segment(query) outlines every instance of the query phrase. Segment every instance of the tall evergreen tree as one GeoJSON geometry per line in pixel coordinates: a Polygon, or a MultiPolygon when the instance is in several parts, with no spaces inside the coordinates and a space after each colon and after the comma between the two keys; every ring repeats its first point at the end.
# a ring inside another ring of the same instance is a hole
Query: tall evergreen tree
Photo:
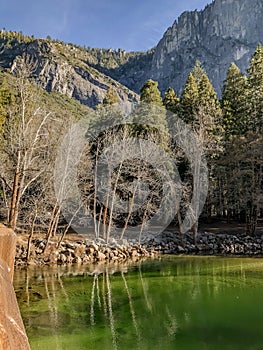
{"type": "Polygon", "coordinates": [[[167,111],[167,121],[169,128],[170,131],[172,131],[174,127],[177,116],[178,118],[179,111],[179,107],[180,99],[177,95],[172,87],[169,87],[165,92],[163,100],[163,104],[165,108],[167,111]]]}
{"type": "Polygon", "coordinates": [[[262,136],[263,118],[263,46],[259,44],[250,62],[248,73],[248,79],[240,73],[239,69],[233,64],[229,68],[223,90],[222,99],[224,111],[224,121],[225,129],[227,133],[226,137],[224,157],[219,160],[224,165],[226,177],[225,188],[223,191],[227,199],[226,207],[228,211],[233,210],[245,210],[246,226],[246,230],[247,234],[253,235],[255,232],[258,216],[262,201],[262,166],[263,162],[261,149],[263,144],[262,136]]]}
{"type": "Polygon", "coordinates": [[[201,143],[208,146],[208,139],[212,150],[213,146],[210,144],[218,141],[217,137],[220,131],[220,120],[222,112],[220,107],[220,103],[218,99],[215,91],[207,75],[201,65],[198,60],[193,70],[189,75],[182,95],[180,107],[181,116],[188,124],[192,125],[193,128],[203,139],[201,143]]]}
{"type": "Polygon", "coordinates": [[[193,76],[194,77],[197,84],[199,85],[204,75],[206,75],[206,73],[199,60],[198,59],[195,63],[195,65],[191,72],[193,76]]]}
{"type": "Polygon", "coordinates": [[[152,81],[154,80],[148,79],[142,88],[140,92],[141,92],[140,99],[141,102],[153,104],[157,106],[162,107],[162,101],[161,94],[158,88],[158,82],[152,81]]]}
{"type": "Polygon", "coordinates": [[[226,137],[233,135],[239,135],[245,133],[247,130],[247,119],[248,115],[247,110],[247,78],[233,62],[231,64],[227,72],[226,78],[224,82],[222,93],[223,122],[226,137]]]}
{"type": "Polygon", "coordinates": [[[181,98],[179,108],[179,115],[185,122],[192,126],[195,131],[203,138],[202,144],[206,144],[208,140],[214,138],[214,142],[222,131],[220,126],[222,113],[219,100],[215,91],[205,71],[202,67],[200,62],[197,61],[193,69],[189,74],[181,98]],[[209,138],[205,137],[209,135],[209,138]]]}
{"type": "Polygon", "coordinates": [[[220,103],[216,93],[207,75],[203,74],[198,87],[199,91],[199,102],[198,104],[199,108],[202,108],[202,111],[205,113],[206,117],[210,116],[213,120],[213,122],[216,122],[219,116],[221,116],[222,111],[221,110],[220,103]]]}
{"type": "Polygon", "coordinates": [[[258,131],[262,128],[263,124],[263,47],[260,43],[250,61],[248,72],[248,77],[249,91],[248,95],[249,101],[249,108],[248,112],[250,116],[251,120],[251,126],[252,130],[258,131]]]}
{"type": "MultiPolygon", "coordinates": [[[[165,109],[162,103],[161,93],[158,88],[158,83],[152,80],[148,80],[144,85],[141,90],[140,100],[142,103],[138,105],[133,114],[133,122],[141,125],[144,130],[145,131],[149,129],[149,124],[153,126],[157,130],[167,131],[167,123],[165,109]]],[[[138,128],[141,129],[141,127],[138,128]]]]}
{"type": "MultiPolygon", "coordinates": [[[[222,129],[220,125],[221,123],[221,111],[220,104],[215,91],[207,75],[199,62],[197,62],[194,68],[190,73],[186,82],[183,92],[180,105],[180,114],[183,120],[191,126],[202,148],[206,155],[210,172],[211,179],[214,179],[215,175],[215,160],[221,149],[222,129]]],[[[207,203],[207,213],[210,217],[213,198],[213,194],[214,186],[212,185],[213,181],[211,181],[210,186],[207,203]]]]}
{"type": "Polygon", "coordinates": [[[167,110],[177,114],[179,109],[179,104],[180,100],[179,98],[172,87],[169,87],[165,92],[163,100],[163,104],[167,110]]]}
{"type": "Polygon", "coordinates": [[[187,79],[182,95],[180,106],[180,115],[183,120],[188,123],[192,123],[194,121],[197,110],[199,97],[199,94],[197,82],[192,73],[190,73],[187,79]]]}

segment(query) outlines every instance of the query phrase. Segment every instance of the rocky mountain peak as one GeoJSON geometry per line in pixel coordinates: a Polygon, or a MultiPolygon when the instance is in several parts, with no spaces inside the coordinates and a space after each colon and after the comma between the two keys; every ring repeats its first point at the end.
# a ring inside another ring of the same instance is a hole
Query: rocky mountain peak
{"type": "Polygon", "coordinates": [[[201,11],[184,12],[165,33],[163,37],[158,44],[153,57],[151,71],[151,78],[159,81],[160,87],[163,91],[170,85],[180,92],[189,72],[193,67],[196,60],[201,61],[217,91],[220,91],[226,71],[233,60],[245,73],[250,58],[258,43],[263,40],[263,0],[215,0],[201,11]]]}

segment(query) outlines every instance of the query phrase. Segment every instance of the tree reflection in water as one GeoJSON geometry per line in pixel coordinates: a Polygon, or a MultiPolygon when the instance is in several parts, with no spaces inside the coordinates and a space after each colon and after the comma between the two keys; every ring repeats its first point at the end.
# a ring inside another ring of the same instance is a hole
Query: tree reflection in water
{"type": "Polygon", "coordinates": [[[239,349],[246,349],[246,339],[241,337],[249,332],[250,324],[255,345],[263,342],[257,338],[257,330],[263,319],[260,311],[263,300],[262,294],[263,280],[263,259],[235,259],[178,257],[134,263],[86,265],[49,268],[16,271],[14,282],[21,310],[31,343],[32,350],[40,349],[45,350],[61,349],[66,350],[106,349],[121,350],[125,348],[134,349],[159,349],[172,350],[178,347],[184,349],[192,348],[193,344],[199,344],[199,348],[216,349],[220,349],[221,343],[216,346],[216,340],[227,336],[226,344],[239,344],[239,349]],[[226,323],[225,312],[226,308],[228,312],[227,323],[232,327],[233,339],[231,332],[225,332],[226,323]],[[241,301],[247,317],[243,317],[241,301]],[[253,291],[253,299],[249,298],[253,291]],[[238,340],[234,334],[238,334],[238,340]]]}

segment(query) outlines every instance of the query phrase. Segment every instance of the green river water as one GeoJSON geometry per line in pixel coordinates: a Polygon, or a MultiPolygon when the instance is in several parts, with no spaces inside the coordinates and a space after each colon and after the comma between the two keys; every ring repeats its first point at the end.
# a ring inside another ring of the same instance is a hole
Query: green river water
{"type": "Polygon", "coordinates": [[[115,265],[107,265],[78,266],[21,270],[16,270],[14,282],[19,304],[30,342],[32,350],[106,350],[117,349],[200,350],[263,350],[263,259],[206,257],[165,257],[159,259],[115,265]]]}

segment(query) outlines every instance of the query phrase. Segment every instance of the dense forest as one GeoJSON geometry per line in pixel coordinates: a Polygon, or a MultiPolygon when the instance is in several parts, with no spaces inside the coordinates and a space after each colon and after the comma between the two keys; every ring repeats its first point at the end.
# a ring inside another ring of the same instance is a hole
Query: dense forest
{"type": "MultiPolygon", "coordinates": [[[[148,80],[142,88],[140,98],[141,104],[136,105],[130,116],[128,126],[124,122],[127,118],[118,107],[118,99],[113,86],[109,88],[102,104],[92,110],[74,100],[57,93],[48,93],[35,86],[30,77],[34,67],[34,60],[26,56],[20,57],[12,73],[4,69],[0,74],[0,116],[1,148],[0,179],[1,221],[13,228],[24,230],[33,234],[35,230],[45,232],[49,238],[57,232],[67,233],[72,223],[64,220],[61,211],[61,204],[58,200],[54,190],[54,169],[59,147],[68,130],[78,121],[88,116],[88,122],[91,127],[98,128],[98,123],[109,126],[86,146],[78,166],[78,176],[79,186],[87,212],[94,217],[95,235],[107,238],[116,227],[121,228],[122,237],[129,224],[135,226],[141,223],[141,229],[147,229],[146,223],[156,212],[161,204],[163,192],[160,175],[149,164],[148,158],[152,157],[151,149],[147,149],[145,162],[139,160],[138,150],[134,144],[129,144],[129,153],[135,153],[134,159],[130,161],[122,159],[117,166],[111,158],[111,182],[104,184],[106,202],[102,203],[98,198],[96,183],[98,160],[104,149],[115,143],[133,138],[146,139],[152,144],[157,144],[175,159],[182,183],[181,203],[176,205],[176,214],[174,219],[179,223],[179,228],[189,207],[193,190],[191,171],[187,156],[170,137],[173,126],[178,118],[184,121],[194,133],[205,155],[209,172],[209,189],[202,215],[203,218],[219,217],[246,223],[246,232],[250,235],[255,234],[257,222],[262,213],[262,163],[263,91],[263,48],[260,43],[251,59],[247,74],[243,74],[234,63],[229,67],[222,91],[222,96],[219,100],[205,71],[198,60],[189,75],[181,97],[170,87],[162,97],[156,81],[148,80]],[[119,212],[116,197],[126,200],[129,204],[125,214],[119,212]],[[150,192],[146,195],[143,188],[138,192],[139,180],[145,182],[150,192]],[[143,203],[140,209],[135,203],[138,193],[143,203]],[[128,186],[129,181],[133,182],[133,191],[128,186]],[[146,112],[144,104],[150,104],[146,112]],[[107,188],[111,188],[114,193],[107,192],[107,188]],[[142,119],[145,114],[147,120],[142,119]]],[[[73,208],[74,218],[78,217],[78,208],[73,208]]],[[[114,151],[125,156],[125,152],[120,148],[114,151]]]]}

